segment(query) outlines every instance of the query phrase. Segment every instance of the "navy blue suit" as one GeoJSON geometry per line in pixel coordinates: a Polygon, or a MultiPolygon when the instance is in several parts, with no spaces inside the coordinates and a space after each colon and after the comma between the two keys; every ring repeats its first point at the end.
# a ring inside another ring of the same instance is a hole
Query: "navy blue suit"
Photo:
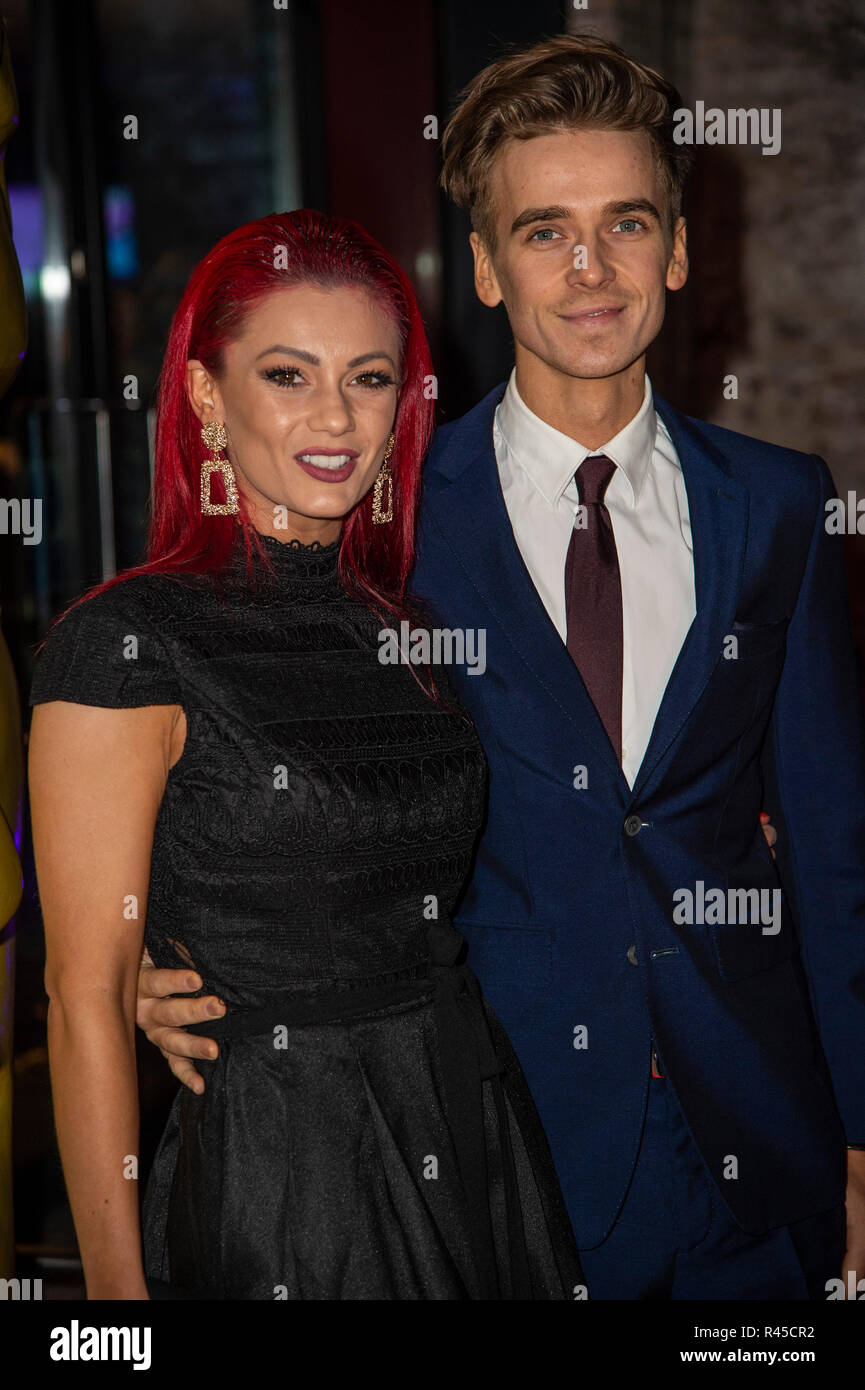
{"type": "Polygon", "coordinates": [[[453,667],[453,680],[480,733],[490,766],[488,811],[472,875],[455,917],[486,995],[510,1034],[541,1112],[579,1244],[591,1249],[611,1231],[634,1170],[650,1083],[650,1038],[700,1155],[739,1228],[756,1234],[824,1211],[844,1200],[845,1142],[865,1143],[865,754],[858,679],[850,635],[841,539],[824,530],[825,502],[835,491],[823,461],[690,419],[654,397],[680,458],[688,497],[694,549],[697,614],[669,681],[635,785],[629,788],[586,689],[530,578],[513,537],[493,452],[492,417],[505,387],[499,386],[463,419],[439,429],[425,468],[417,559],[411,585],[441,627],[486,629],[486,672],[453,667]],[[784,888],[781,929],[770,935],[751,922],[685,925],[674,922],[674,892],[701,882],[709,888],[784,888]],[[758,822],[765,808],[780,831],[776,868],[758,822]],[[737,637],[738,656],[724,658],[725,637],[737,637]],[[574,768],[586,767],[588,786],[574,787],[574,768]],[[579,1026],[587,1029],[587,1047],[573,1046],[579,1026]]]}

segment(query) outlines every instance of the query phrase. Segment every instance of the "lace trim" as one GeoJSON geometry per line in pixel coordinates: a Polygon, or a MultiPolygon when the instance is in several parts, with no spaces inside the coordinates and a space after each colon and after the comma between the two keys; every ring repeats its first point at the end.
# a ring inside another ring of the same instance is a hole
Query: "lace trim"
{"type": "MultiPolygon", "coordinates": [[[[326,545],[316,540],[306,544],[295,537],[283,541],[274,536],[256,532],[268,559],[279,577],[288,580],[312,580],[327,579],[337,574],[342,535],[326,545]]],[[[247,574],[251,563],[252,571],[261,573],[263,568],[254,548],[248,561],[243,534],[238,530],[234,548],[227,562],[227,568],[236,574],[247,574]]]]}
{"type": "Polygon", "coordinates": [[[297,538],[290,538],[286,541],[282,541],[273,536],[262,533],[257,533],[260,540],[265,543],[266,548],[282,552],[288,549],[301,552],[328,554],[336,552],[341,545],[341,536],[329,543],[323,544],[317,540],[310,543],[304,543],[297,538]]]}

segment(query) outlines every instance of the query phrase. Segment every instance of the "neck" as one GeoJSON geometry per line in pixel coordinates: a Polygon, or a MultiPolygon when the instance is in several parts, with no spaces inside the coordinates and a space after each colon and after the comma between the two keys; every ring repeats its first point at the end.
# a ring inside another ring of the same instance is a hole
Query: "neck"
{"type": "Polygon", "coordinates": [[[340,537],[344,518],[329,519],[310,518],[294,513],[290,513],[285,527],[276,528],[273,508],[259,508],[253,503],[250,508],[252,524],[260,534],[272,537],[281,542],[296,540],[305,545],[309,545],[317,541],[323,546],[329,545],[340,537]]]}
{"type": "Polygon", "coordinates": [[[645,354],[621,372],[608,377],[596,378],[573,377],[552,368],[535,356],[522,353],[518,350],[516,356],[516,384],[521,398],[529,409],[546,423],[590,450],[597,450],[612,439],[633,419],[642,405],[645,391],[645,354]]]}

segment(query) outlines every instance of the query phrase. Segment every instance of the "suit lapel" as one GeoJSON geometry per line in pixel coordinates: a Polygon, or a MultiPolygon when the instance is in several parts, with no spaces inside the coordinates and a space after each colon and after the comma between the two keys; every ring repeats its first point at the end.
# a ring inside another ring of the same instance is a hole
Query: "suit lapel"
{"type": "Polygon", "coordinates": [[[458,425],[442,451],[435,452],[427,464],[425,513],[434,521],[481,599],[495,618],[519,659],[563,714],[578,727],[580,734],[619,780],[623,801],[629,793],[627,784],[598,713],[571,658],[534,585],[515,540],[502,491],[493,445],[493,414],[505,388],[500,386],[458,425]]]}
{"type": "Polygon", "coordinates": [[[493,445],[493,415],[506,388],[499,386],[462,420],[447,430],[444,443],[435,445],[425,470],[425,521],[435,523],[477,593],[501,627],[519,659],[618,780],[623,805],[639,795],[693,712],[722,653],[724,639],[731,629],[737,605],[747,530],[748,500],[746,489],[727,472],[722,456],[685,417],[656,395],[655,407],[668,429],[681,464],[688,500],[695,568],[696,616],[685,639],[664,694],[632,792],[627,783],[591,698],[533,583],[514,537],[502,492],[493,445]]]}
{"type": "Polygon", "coordinates": [[[696,613],[669,679],[633,789],[634,797],[642,793],[657,767],[694,710],[723,652],[724,639],[730,632],[737,607],[747,533],[748,491],[723,467],[723,456],[694,428],[693,423],[655,395],[655,408],[668,429],[680,461],[687,494],[694,558],[696,613]]]}

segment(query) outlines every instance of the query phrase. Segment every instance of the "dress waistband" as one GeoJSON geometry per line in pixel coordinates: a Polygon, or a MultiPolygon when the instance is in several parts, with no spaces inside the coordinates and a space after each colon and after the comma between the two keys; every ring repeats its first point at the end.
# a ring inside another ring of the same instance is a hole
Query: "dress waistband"
{"type": "Polygon", "coordinates": [[[231,1008],[222,1017],[187,1026],[186,1031],[226,1040],[265,1034],[280,1026],[292,1027],[350,1020],[394,1005],[434,998],[436,982],[431,973],[416,979],[375,982],[369,985],[325,990],[313,995],[286,994],[279,1000],[254,1008],[231,1008]]]}

